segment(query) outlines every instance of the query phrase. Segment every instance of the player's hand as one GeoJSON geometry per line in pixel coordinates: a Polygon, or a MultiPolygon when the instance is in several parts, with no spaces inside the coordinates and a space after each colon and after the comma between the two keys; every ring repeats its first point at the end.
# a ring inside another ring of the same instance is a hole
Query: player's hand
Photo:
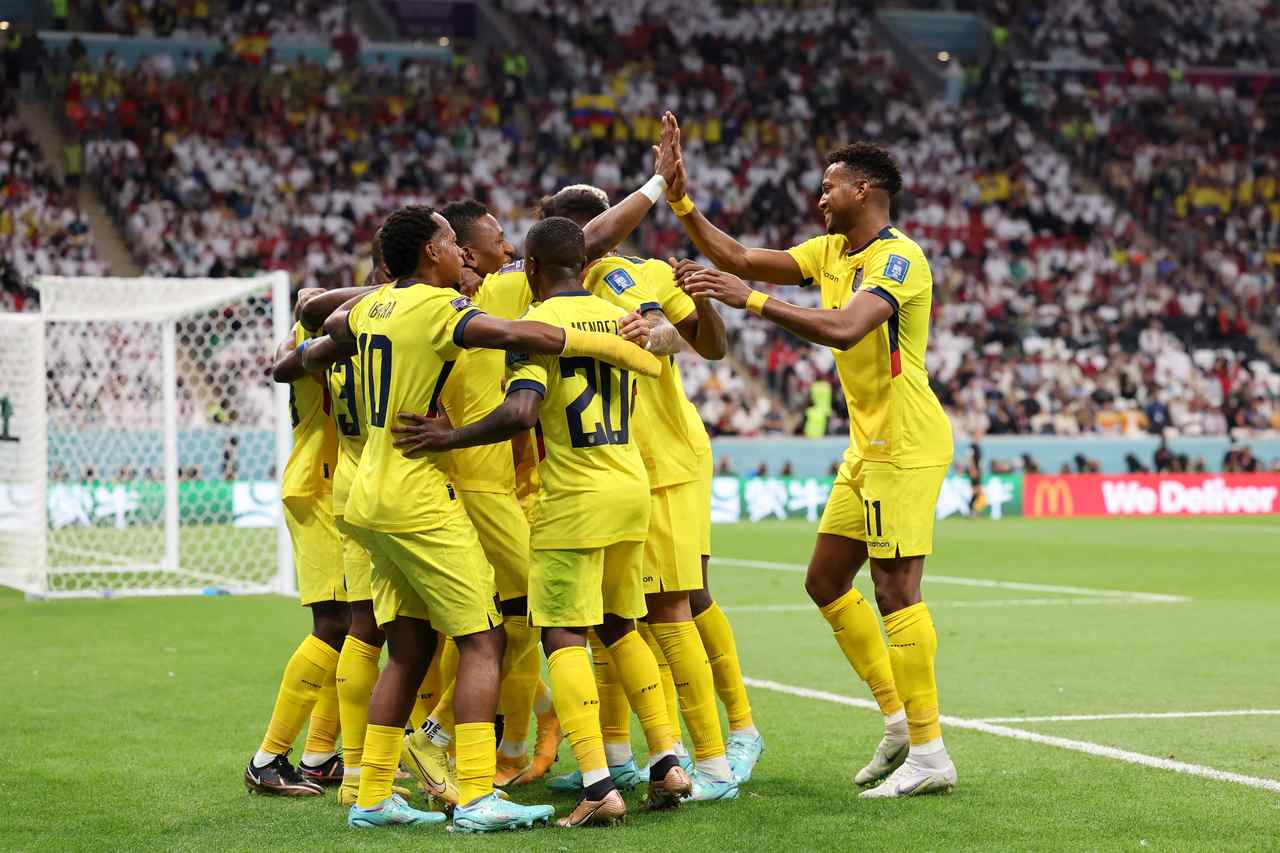
{"type": "Polygon", "coordinates": [[[639,312],[633,311],[618,320],[618,334],[624,339],[642,348],[646,347],[650,332],[650,328],[648,322],[639,312]]]}
{"type": "Polygon", "coordinates": [[[668,201],[672,203],[677,202],[686,195],[687,189],[687,175],[681,154],[677,160],[675,175],[675,179],[669,182],[666,197],[668,201]]]}
{"type": "Polygon", "coordinates": [[[294,311],[295,320],[301,316],[301,312],[306,303],[325,292],[324,288],[303,288],[298,291],[294,311]]]}
{"type": "Polygon", "coordinates": [[[703,269],[689,275],[682,287],[693,298],[704,297],[715,299],[731,307],[740,309],[744,308],[751,290],[741,278],[723,271],[714,269],[703,269]]]}
{"type": "Polygon", "coordinates": [[[392,428],[392,433],[397,436],[392,445],[407,457],[415,458],[428,453],[450,450],[448,443],[452,433],[452,425],[447,416],[431,417],[408,412],[399,412],[398,417],[398,424],[392,428]]]}
{"type": "Polygon", "coordinates": [[[668,111],[662,117],[662,128],[659,145],[653,147],[655,162],[654,173],[664,178],[668,185],[668,190],[673,182],[677,181],[677,172],[680,159],[679,136],[679,128],[674,115],[668,111]]]}
{"type": "Polygon", "coordinates": [[[462,272],[459,282],[459,292],[463,295],[473,299],[479,290],[484,278],[473,268],[464,266],[462,272]]]}
{"type": "Polygon", "coordinates": [[[690,259],[684,259],[677,261],[674,257],[670,257],[667,262],[673,267],[677,285],[683,289],[688,279],[695,273],[709,269],[709,268],[690,259]]]}

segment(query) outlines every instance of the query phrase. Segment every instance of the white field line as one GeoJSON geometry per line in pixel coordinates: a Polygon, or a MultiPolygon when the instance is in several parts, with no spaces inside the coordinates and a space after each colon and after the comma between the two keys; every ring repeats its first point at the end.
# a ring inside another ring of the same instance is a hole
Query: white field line
{"type": "MultiPolygon", "coordinates": [[[[974,600],[929,600],[930,609],[947,608],[989,608],[1035,606],[1124,605],[1155,603],[1168,603],[1163,601],[1144,599],[1127,599],[1094,597],[1078,598],[1017,598],[974,600]]],[[[722,605],[725,612],[792,612],[817,611],[816,606],[811,603],[797,603],[795,604],[758,604],[722,605]]]]}
{"type": "Polygon", "coordinates": [[[1135,712],[1100,714],[1027,716],[991,717],[977,719],[973,722],[988,723],[1025,723],[1130,720],[1206,718],[1264,716],[1280,716],[1280,709],[1236,709],[1230,710],[1181,711],[1167,712],[1135,712]]]}
{"type": "MultiPolygon", "coordinates": [[[[1083,587],[1029,583],[925,574],[924,583],[1061,594],[1094,597],[1115,598],[1130,602],[1142,601],[1152,603],[1184,603],[1190,600],[1188,597],[1158,593],[1102,589],[1083,587]]],[[[770,571],[801,572],[806,571],[806,566],[797,564],[718,557],[711,557],[712,563],[728,566],[770,571]]]]}
{"type": "MultiPolygon", "coordinates": [[[[1133,764],[1257,788],[1280,793],[1280,780],[1249,776],[1200,765],[1123,750],[1091,742],[1044,735],[1036,732],[974,720],[943,715],[940,720],[943,726],[980,732],[1045,745],[1133,764]]],[[[746,677],[743,681],[749,686],[805,698],[813,699],[878,711],[877,705],[873,701],[765,680],[746,677]]]]}

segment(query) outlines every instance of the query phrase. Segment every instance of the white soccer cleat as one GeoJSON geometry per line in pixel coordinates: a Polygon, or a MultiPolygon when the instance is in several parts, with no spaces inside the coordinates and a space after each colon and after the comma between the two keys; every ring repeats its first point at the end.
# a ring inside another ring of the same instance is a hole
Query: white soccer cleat
{"type": "Polygon", "coordinates": [[[860,787],[872,784],[887,777],[901,766],[907,758],[910,742],[906,735],[893,735],[886,733],[879,743],[870,762],[855,774],[854,783],[860,787]]]}
{"type": "Polygon", "coordinates": [[[880,785],[862,792],[859,798],[893,798],[922,795],[932,793],[949,793],[953,788],[957,780],[957,773],[954,764],[945,754],[940,755],[939,766],[928,766],[910,757],[880,785]]]}

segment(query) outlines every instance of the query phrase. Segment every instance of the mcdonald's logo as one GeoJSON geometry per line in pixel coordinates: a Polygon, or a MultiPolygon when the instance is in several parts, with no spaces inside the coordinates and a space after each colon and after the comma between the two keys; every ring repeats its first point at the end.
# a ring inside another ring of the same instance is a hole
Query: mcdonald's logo
{"type": "Polygon", "coordinates": [[[1067,482],[1062,479],[1044,479],[1037,484],[1033,495],[1032,510],[1031,516],[1072,516],[1075,512],[1074,500],[1071,489],[1067,482]]]}

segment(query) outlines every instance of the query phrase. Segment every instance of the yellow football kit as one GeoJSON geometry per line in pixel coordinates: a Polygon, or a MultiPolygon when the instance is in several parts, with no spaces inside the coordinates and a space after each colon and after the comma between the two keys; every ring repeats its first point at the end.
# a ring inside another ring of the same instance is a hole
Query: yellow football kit
{"type": "MultiPolygon", "coordinates": [[[[281,492],[285,520],[291,536],[300,599],[303,606],[325,601],[345,601],[340,544],[331,506],[332,480],[337,463],[337,438],[330,414],[332,406],[328,386],[311,376],[306,375],[290,384],[290,407],[293,435],[293,446],[282,477],[281,492]]],[[[293,329],[295,345],[314,336],[296,323],[293,329]]]]}
{"type": "MultiPolygon", "coordinates": [[[[546,457],[539,466],[541,487],[537,495],[531,543],[533,549],[529,582],[529,623],[544,627],[580,627],[600,624],[606,611],[625,618],[641,618],[646,612],[642,581],[643,545],[649,526],[649,489],[643,461],[633,437],[631,409],[634,381],[628,372],[589,357],[511,356],[507,392],[530,388],[542,396],[539,412],[546,457]]],[[[623,310],[582,290],[560,293],[531,309],[525,318],[583,330],[615,333],[623,310]]]]}
{"type": "MultiPolygon", "coordinates": [[[[710,554],[710,442],[699,414],[686,395],[674,355],[663,360],[663,373],[656,379],[639,380],[633,412],[638,444],[650,480],[651,496],[650,529],[645,543],[645,593],[698,590],[703,587],[701,555],[710,554]]],[[[666,262],[610,255],[590,265],[583,281],[588,290],[629,312],[660,309],[673,324],[681,322],[696,310],[692,299],[676,286],[672,269],[666,262]]]]}
{"type": "Polygon", "coordinates": [[[502,623],[494,603],[494,573],[447,475],[441,453],[410,459],[393,446],[395,418],[397,412],[437,412],[440,395],[460,353],[463,327],[481,312],[455,290],[409,281],[385,285],[353,306],[347,320],[357,344],[368,434],[343,515],[372,558],[372,594],[377,622],[382,625],[401,615],[425,620],[450,637],[480,632],[502,623]]]}
{"type": "Polygon", "coordinates": [[[851,250],[844,235],[821,235],[788,250],[808,281],[820,283],[823,306],[832,310],[845,306],[857,290],[868,290],[892,306],[893,312],[889,319],[848,351],[832,350],[849,407],[851,439],[818,531],[867,542],[869,556],[880,558],[931,554],[936,501],[954,450],[949,420],[929,385],[925,362],[932,302],[932,278],[927,260],[917,244],[890,225],[867,245],[851,250]]]}
{"type": "Polygon", "coordinates": [[[332,509],[341,543],[345,590],[348,602],[371,600],[371,560],[366,550],[354,537],[344,517],[348,494],[365,444],[364,406],[358,356],[333,363],[328,372],[328,382],[338,443],[338,459],[332,481],[332,509]]]}
{"type": "MultiPolygon", "coordinates": [[[[451,451],[447,456],[448,471],[494,571],[499,599],[505,601],[527,595],[529,552],[529,525],[516,496],[514,463],[509,441],[451,451]]],[[[502,403],[506,354],[498,350],[474,349],[460,353],[438,403],[454,425],[476,422],[489,414],[502,403]]],[[[517,319],[529,307],[530,291],[521,266],[509,265],[498,273],[487,275],[473,301],[477,308],[502,319],[517,319]]]]}

